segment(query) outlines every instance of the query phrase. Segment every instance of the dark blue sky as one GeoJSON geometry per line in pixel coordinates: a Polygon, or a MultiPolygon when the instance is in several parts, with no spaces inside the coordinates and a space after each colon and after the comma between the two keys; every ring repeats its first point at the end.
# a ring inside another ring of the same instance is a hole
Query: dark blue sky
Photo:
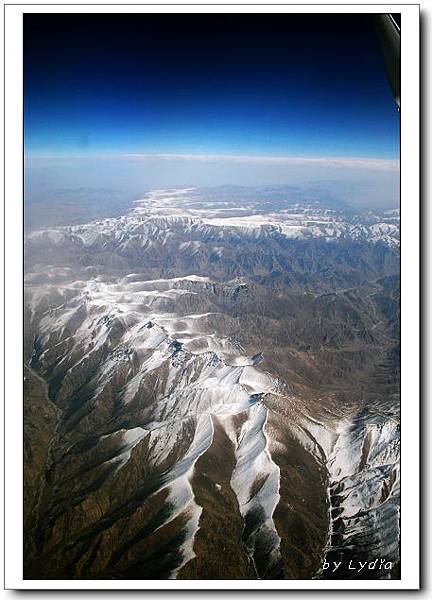
{"type": "Polygon", "coordinates": [[[352,156],[395,158],[399,153],[399,116],[391,94],[371,16],[363,15],[245,15],[144,15],[77,15],[33,14],[24,17],[25,115],[25,139],[27,154],[204,153],[277,155],[352,156]]]}

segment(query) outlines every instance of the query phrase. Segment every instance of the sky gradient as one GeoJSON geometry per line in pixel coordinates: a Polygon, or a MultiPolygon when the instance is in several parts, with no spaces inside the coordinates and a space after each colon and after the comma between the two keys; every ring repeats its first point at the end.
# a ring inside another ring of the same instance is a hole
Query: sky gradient
{"type": "Polygon", "coordinates": [[[27,156],[146,155],[214,155],[330,157],[362,157],[396,160],[399,155],[399,116],[390,90],[371,17],[364,15],[192,15],[180,14],[150,15],[76,15],[34,14],[24,16],[24,62],[25,148],[27,156]]]}

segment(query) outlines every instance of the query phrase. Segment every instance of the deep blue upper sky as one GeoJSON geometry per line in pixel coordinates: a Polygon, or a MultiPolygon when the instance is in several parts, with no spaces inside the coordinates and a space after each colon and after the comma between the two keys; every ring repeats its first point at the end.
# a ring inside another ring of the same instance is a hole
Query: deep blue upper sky
{"type": "Polygon", "coordinates": [[[30,154],[145,153],[183,153],[395,157],[399,155],[399,116],[388,83],[372,19],[366,15],[186,15],[124,15],[56,15],[32,14],[24,17],[25,115],[26,152],[30,154]]]}

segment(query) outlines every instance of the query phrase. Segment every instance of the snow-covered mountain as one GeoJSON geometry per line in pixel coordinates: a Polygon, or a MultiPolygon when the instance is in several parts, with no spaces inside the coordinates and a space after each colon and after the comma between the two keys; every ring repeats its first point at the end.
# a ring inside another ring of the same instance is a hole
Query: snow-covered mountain
{"type": "Polygon", "coordinates": [[[372,578],[397,576],[399,535],[398,266],[399,231],[397,213],[349,215],[321,206],[293,205],[272,210],[264,202],[237,203],[206,201],[197,189],[151,191],[126,216],[31,233],[26,240],[26,467],[29,484],[26,494],[26,569],[29,577],[124,578],[306,578],[331,576],[321,568],[324,560],[387,558],[395,568],[367,574],[372,578]]]}
{"type": "MultiPolygon", "coordinates": [[[[291,204],[286,207],[274,209],[271,204],[263,205],[256,201],[251,201],[246,205],[237,201],[209,201],[199,195],[198,191],[192,188],[176,190],[157,190],[150,192],[141,200],[136,201],[135,208],[123,217],[103,219],[86,224],[43,231],[39,230],[29,235],[29,242],[36,244],[42,240],[56,245],[63,243],[67,239],[90,248],[101,247],[112,244],[122,253],[134,248],[150,248],[155,245],[168,245],[176,233],[177,250],[196,252],[204,241],[221,241],[244,237],[265,238],[282,236],[288,239],[302,239],[321,238],[327,241],[344,240],[358,240],[374,243],[381,242],[391,246],[399,246],[399,224],[398,211],[386,211],[375,214],[368,212],[361,215],[343,212],[323,207],[319,203],[291,204]],[[181,234],[188,237],[187,241],[180,241],[181,234]]],[[[223,247],[216,250],[223,253],[223,247]]]]}

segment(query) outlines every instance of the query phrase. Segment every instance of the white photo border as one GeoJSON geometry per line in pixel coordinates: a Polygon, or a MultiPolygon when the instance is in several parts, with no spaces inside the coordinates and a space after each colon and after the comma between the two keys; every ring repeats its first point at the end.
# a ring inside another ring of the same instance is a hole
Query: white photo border
{"type": "Polygon", "coordinates": [[[5,139],[4,154],[4,270],[4,331],[5,335],[4,356],[4,502],[5,518],[4,589],[28,590],[263,590],[414,590],[420,587],[420,294],[420,131],[419,127],[420,107],[419,4],[162,4],[8,4],[4,5],[4,133],[5,139]],[[170,580],[23,580],[23,258],[23,13],[60,13],[242,13],[401,13],[401,296],[401,580],[394,580],[170,580]]]}

